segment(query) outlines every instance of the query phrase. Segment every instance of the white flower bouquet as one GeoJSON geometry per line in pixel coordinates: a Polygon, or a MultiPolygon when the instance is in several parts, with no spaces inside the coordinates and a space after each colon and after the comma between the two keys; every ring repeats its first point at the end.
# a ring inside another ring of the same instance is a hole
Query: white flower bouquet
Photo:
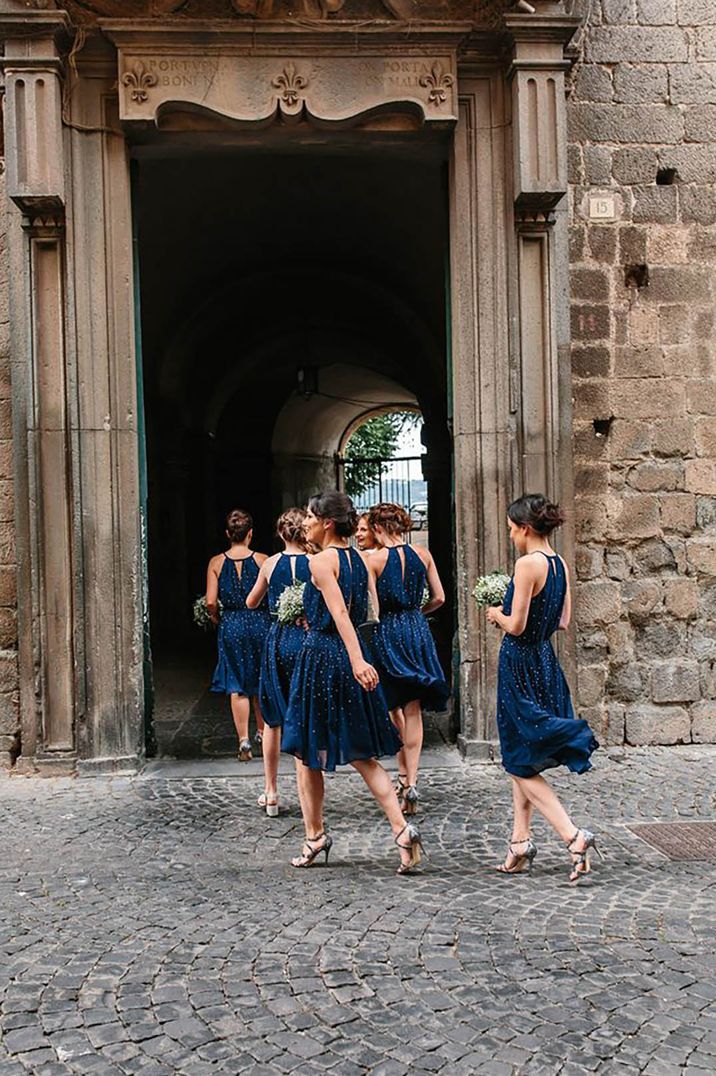
{"type": "Polygon", "coordinates": [[[305,615],[304,598],[305,582],[295,582],[285,587],[278,599],[276,614],[278,622],[283,625],[294,624],[305,615]]]}
{"type": "Polygon", "coordinates": [[[423,590],[421,598],[421,610],[429,603],[430,599],[430,588],[426,585],[423,590]]]}
{"type": "Polygon", "coordinates": [[[501,571],[494,571],[483,576],[479,577],[473,590],[473,595],[479,608],[502,606],[511,577],[501,571]]]}
{"type": "MultiPolygon", "coordinates": [[[[212,629],[214,625],[209,614],[205,595],[198,596],[193,604],[193,619],[195,624],[200,628],[205,631],[212,629]]],[[[217,600],[219,614],[220,616],[223,608],[221,601],[217,600]]]]}

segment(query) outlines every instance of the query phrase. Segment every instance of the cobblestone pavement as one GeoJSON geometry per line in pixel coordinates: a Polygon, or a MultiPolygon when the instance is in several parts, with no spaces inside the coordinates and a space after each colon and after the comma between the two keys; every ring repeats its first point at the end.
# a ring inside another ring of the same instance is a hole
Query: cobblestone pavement
{"type": "Polygon", "coordinates": [[[0,865],[0,1074],[84,1074],[302,1074],[523,1073],[642,1072],[653,1074],[716,1072],[716,861],[671,863],[625,829],[632,820],[715,819],[716,751],[705,747],[602,754],[592,775],[556,778],[577,819],[599,831],[609,857],[583,888],[568,888],[566,854],[540,825],[536,832],[540,850],[533,877],[502,878],[491,872],[507,837],[508,784],[498,767],[475,766],[432,770],[423,780],[423,832],[431,859],[420,877],[400,878],[385,824],[356,776],[339,775],[328,782],[329,818],[335,844],[331,867],[295,872],[286,863],[299,844],[300,828],[293,789],[288,813],[269,821],[254,806],[260,782],[254,777],[169,780],[163,777],[0,782],[3,861],[0,865]]]}

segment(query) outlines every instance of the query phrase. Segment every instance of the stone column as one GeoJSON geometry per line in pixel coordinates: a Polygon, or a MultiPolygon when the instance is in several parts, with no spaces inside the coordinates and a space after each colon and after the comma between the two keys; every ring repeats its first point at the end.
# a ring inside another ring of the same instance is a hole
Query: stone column
{"type": "MultiPolygon", "coordinates": [[[[565,71],[570,64],[563,53],[579,22],[563,15],[560,3],[542,4],[536,15],[507,15],[506,21],[512,35],[513,47],[508,75],[512,108],[512,170],[515,232],[514,239],[515,280],[511,293],[512,321],[516,328],[514,341],[513,409],[518,418],[517,434],[519,457],[514,493],[543,491],[570,508],[573,502],[571,435],[571,382],[567,282],[568,257],[565,196],[568,186],[567,169],[565,71]]],[[[573,557],[574,529],[571,521],[560,536],[560,549],[570,562],[573,557]]],[[[571,637],[559,645],[569,672],[574,670],[574,643],[571,637]]]]}
{"type": "Polygon", "coordinates": [[[73,572],[77,564],[73,530],[73,484],[70,461],[66,348],[67,312],[64,175],[65,165],[61,110],[61,67],[55,36],[64,26],[64,15],[56,12],[31,12],[13,19],[0,14],[6,35],[5,58],[8,195],[18,210],[10,210],[8,233],[12,283],[11,302],[17,546],[18,552],[18,608],[21,723],[20,771],[36,766],[48,772],[62,772],[73,767],[77,746],[73,572]]]}
{"type": "Polygon", "coordinates": [[[509,565],[504,514],[511,485],[514,421],[510,411],[508,324],[507,314],[506,179],[504,171],[504,82],[499,71],[488,75],[465,65],[459,76],[459,120],[454,139],[451,167],[451,304],[452,326],[452,409],[455,479],[454,483],[460,722],[459,744],[464,753],[489,759],[495,737],[494,713],[497,634],[485,629],[484,615],[478,613],[471,592],[478,574],[509,565]]]}

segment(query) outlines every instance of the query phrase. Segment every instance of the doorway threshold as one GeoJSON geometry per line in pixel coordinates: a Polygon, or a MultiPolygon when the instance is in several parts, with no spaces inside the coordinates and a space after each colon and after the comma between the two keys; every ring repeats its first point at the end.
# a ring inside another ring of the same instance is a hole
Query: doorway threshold
{"type": "MultiPolygon", "coordinates": [[[[154,759],[147,762],[137,779],[188,779],[217,778],[234,779],[263,777],[262,759],[258,757],[249,762],[240,762],[236,758],[172,759],[154,759]]],[[[420,771],[430,771],[461,768],[465,765],[457,749],[452,744],[427,748],[421,756],[420,771]]],[[[293,759],[282,755],[279,766],[279,775],[290,776],[294,771],[293,759]]],[[[397,763],[395,757],[380,760],[389,773],[397,772],[397,763]]],[[[349,776],[355,772],[351,766],[336,769],[337,776],[349,776]]]]}

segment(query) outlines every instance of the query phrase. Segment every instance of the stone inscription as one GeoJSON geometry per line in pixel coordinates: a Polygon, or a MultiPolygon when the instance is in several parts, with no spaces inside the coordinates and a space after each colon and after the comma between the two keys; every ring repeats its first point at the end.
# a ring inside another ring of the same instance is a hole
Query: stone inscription
{"type": "Polygon", "coordinates": [[[456,83],[451,57],[332,57],[285,59],[280,57],[215,54],[155,55],[120,55],[121,119],[153,120],[161,106],[185,102],[243,121],[268,122],[272,116],[290,114],[294,120],[303,115],[327,121],[344,121],[380,107],[409,101],[422,108],[425,119],[456,120],[454,93],[456,83]]]}

